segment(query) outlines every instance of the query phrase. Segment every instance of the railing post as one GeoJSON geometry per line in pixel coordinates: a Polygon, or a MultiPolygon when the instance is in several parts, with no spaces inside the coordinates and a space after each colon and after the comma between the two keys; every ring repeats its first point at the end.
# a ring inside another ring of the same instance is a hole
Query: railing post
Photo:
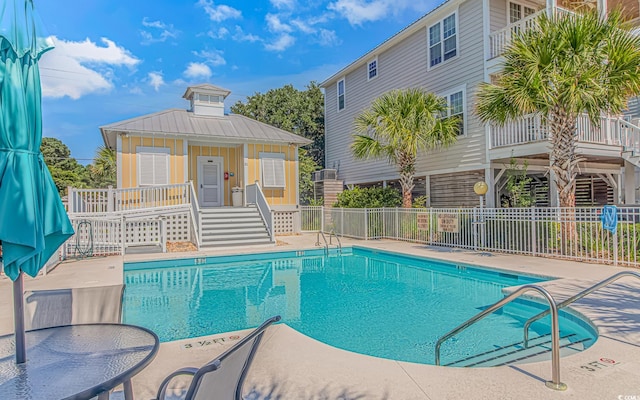
{"type": "Polygon", "coordinates": [[[67,212],[72,213],[76,212],[75,209],[74,197],[73,193],[73,189],[71,186],[67,186],[67,212]]]}
{"type": "Polygon", "coordinates": [[[126,229],[125,224],[126,224],[124,215],[121,215],[120,221],[121,229],[121,253],[124,257],[125,253],[125,243],[126,239],[125,235],[126,233],[126,229]]]}
{"type": "Polygon", "coordinates": [[[368,240],[368,212],[366,206],[364,209],[364,230],[365,228],[364,235],[364,239],[367,240],[368,240]]]}
{"type": "Polygon", "coordinates": [[[321,219],[320,220],[321,224],[320,225],[320,231],[324,232],[325,220],[326,216],[325,215],[325,208],[326,207],[322,206],[320,208],[321,219]]]}
{"type": "Polygon", "coordinates": [[[112,185],[108,185],[107,198],[107,212],[111,213],[115,211],[114,208],[114,193],[112,185]]]}
{"type": "Polygon", "coordinates": [[[530,217],[531,223],[531,252],[533,256],[535,256],[537,251],[537,237],[536,216],[536,210],[535,205],[531,207],[531,213],[530,217]]]}

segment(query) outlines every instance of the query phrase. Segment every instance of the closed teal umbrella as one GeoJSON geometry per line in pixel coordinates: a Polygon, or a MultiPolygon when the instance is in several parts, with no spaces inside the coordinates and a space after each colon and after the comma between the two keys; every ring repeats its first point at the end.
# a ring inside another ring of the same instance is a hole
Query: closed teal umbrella
{"type": "Polygon", "coordinates": [[[2,0],[0,6],[0,240],[2,244],[4,271],[14,282],[14,300],[16,335],[16,359],[18,363],[24,362],[24,332],[22,272],[35,277],[45,263],[74,231],[62,204],[59,195],[40,151],[42,134],[41,97],[40,77],[37,62],[42,54],[54,46],[40,35],[41,31],[31,0],[2,0]]]}

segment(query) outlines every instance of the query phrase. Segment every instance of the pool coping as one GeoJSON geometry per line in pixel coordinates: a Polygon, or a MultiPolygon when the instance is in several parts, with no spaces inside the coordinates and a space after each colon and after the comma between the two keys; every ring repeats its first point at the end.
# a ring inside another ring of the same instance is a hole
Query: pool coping
{"type": "MultiPolygon", "coordinates": [[[[486,368],[451,368],[381,359],[340,350],[306,337],[284,324],[268,329],[244,389],[259,394],[276,393],[284,399],[306,398],[311,399],[365,398],[370,399],[525,399],[532,398],[557,399],[616,399],[620,396],[640,396],[640,294],[640,282],[625,279],[601,292],[574,304],[573,308],[593,321],[601,332],[598,341],[587,350],[561,359],[561,380],[569,385],[566,392],[556,392],[546,388],[543,382],[551,377],[550,362],[545,362],[486,368]],[[591,364],[601,359],[617,360],[614,365],[597,368],[591,364]]],[[[586,287],[625,268],[515,255],[495,254],[490,256],[470,251],[446,251],[412,243],[385,240],[364,242],[344,238],[341,242],[371,249],[389,250],[448,261],[460,262],[519,273],[523,272],[559,277],[554,281],[540,282],[559,300],[575,293],[576,288],[586,287]]],[[[25,282],[26,289],[49,287],[87,286],[122,282],[124,261],[146,257],[137,255],[65,263],[45,277],[25,282]]],[[[161,380],[170,372],[180,367],[202,365],[229,346],[223,344],[185,351],[179,341],[162,344],[156,360],[133,380],[136,397],[144,399],[153,397],[161,380]]],[[[314,234],[297,237],[281,237],[292,249],[314,246],[314,234]]],[[[0,307],[10,307],[10,283],[0,279],[5,302],[0,302],[0,307]]],[[[225,255],[225,251],[205,251],[193,255],[225,255]]],[[[4,316],[1,326],[7,332],[13,327],[4,316]]],[[[269,250],[258,248],[245,250],[264,252],[269,250]]],[[[185,254],[176,253],[175,258],[183,258],[185,254]]]]}

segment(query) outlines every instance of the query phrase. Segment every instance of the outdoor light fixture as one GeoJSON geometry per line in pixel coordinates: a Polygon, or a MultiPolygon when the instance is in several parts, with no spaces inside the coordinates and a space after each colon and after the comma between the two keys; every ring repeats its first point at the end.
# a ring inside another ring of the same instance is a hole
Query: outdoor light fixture
{"type": "Polygon", "coordinates": [[[479,181],[474,184],[473,189],[475,193],[479,196],[480,202],[480,208],[483,208],[483,197],[487,192],[488,191],[488,187],[487,183],[483,181],[479,181]]]}

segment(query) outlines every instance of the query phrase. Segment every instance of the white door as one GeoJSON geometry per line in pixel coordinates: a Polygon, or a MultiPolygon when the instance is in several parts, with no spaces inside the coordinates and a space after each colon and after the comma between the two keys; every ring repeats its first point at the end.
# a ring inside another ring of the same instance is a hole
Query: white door
{"type": "Polygon", "coordinates": [[[223,161],[221,157],[209,157],[199,156],[197,160],[198,166],[198,186],[199,202],[202,207],[214,207],[223,205],[223,170],[222,172],[223,161]]]}

